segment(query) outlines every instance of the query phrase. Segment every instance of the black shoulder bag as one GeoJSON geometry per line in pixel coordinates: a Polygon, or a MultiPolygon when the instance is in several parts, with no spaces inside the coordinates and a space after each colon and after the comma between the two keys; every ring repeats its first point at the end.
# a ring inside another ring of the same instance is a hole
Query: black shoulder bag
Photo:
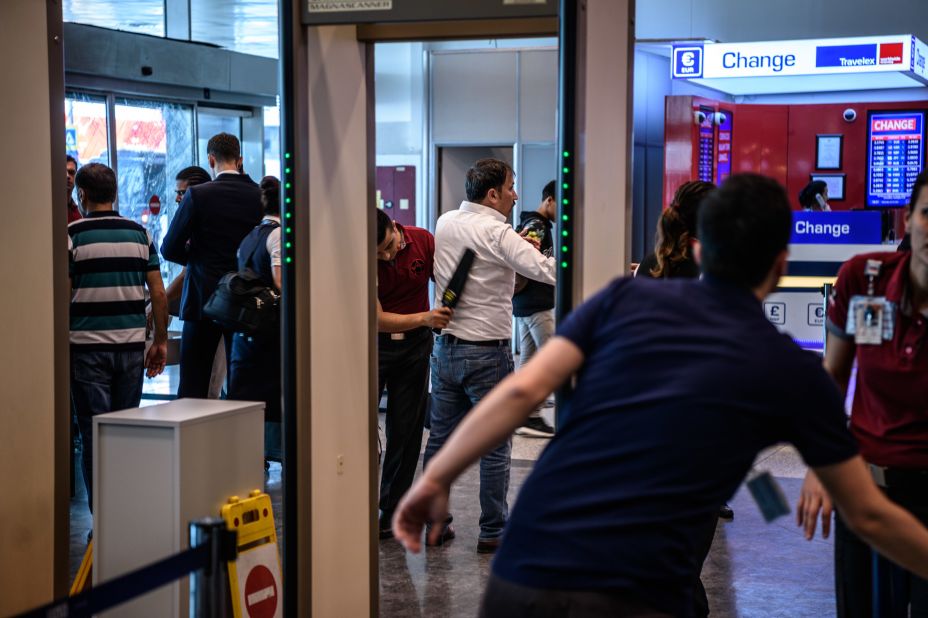
{"type": "MultiPolygon", "coordinates": [[[[273,332],[279,326],[279,310],[280,294],[271,286],[266,286],[257,273],[252,269],[254,256],[261,243],[259,242],[251,252],[242,270],[229,272],[220,279],[216,289],[203,308],[203,314],[225,329],[249,335],[257,335],[273,332]]],[[[275,221],[271,227],[280,227],[275,221]]]]}

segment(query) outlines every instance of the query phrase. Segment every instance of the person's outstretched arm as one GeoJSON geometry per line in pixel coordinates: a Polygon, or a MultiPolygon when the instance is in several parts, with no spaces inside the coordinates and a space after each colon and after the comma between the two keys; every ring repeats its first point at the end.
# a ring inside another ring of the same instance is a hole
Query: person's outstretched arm
{"type": "MultiPolygon", "coordinates": [[[[556,336],[540,349],[526,365],[502,381],[467,415],[445,445],[431,460],[420,478],[403,498],[394,516],[393,527],[395,536],[409,551],[418,552],[421,548],[421,534],[425,523],[444,520],[448,511],[448,495],[451,483],[482,455],[506,440],[513,432],[548,395],[561,385],[581,367],[584,358],[580,349],[568,339],[556,336]]],[[[441,526],[435,526],[432,531],[436,538],[441,532],[441,526]]]]}
{"type": "Polygon", "coordinates": [[[815,469],[815,473],[833,499],[843,518],[851,530],[889,559],[922,578],[928,579],[928,531],[909,512],[890,501],[877,487],[872,479],[864,461],[859,455],[844,462],[815,469]]]}
{"type": "Polygon", "coordinates": [[[409,331],[421,327],[427,327],[435,329],[443,329],[448,325],[453,315],[453,310],[447,307],[438,307],[428,311],[409,314],[401,314],[384,311],[378,298],[377,300],[377,310],[378,332],[385,333],[399,333],[409,331]]]}

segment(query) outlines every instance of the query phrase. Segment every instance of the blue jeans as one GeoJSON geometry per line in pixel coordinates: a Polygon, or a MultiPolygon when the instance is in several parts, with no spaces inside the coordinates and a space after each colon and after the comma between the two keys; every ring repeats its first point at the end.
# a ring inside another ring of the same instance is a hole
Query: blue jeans
{"type": "Polygon", "coordinates": [[[82,470],[89,506],[92,512],[92,472],[93,468],[92,417],[99,414],[138,407],[141,399],[144,367],[144,350],[112,351],[77,351],[72,349],[70,370],[72,399],[82,441],[82,470]]]}
{"type": "MultiPolygon", "coordinates": [[[[437,337],[430,361],[432,390],[431,397],[431,429],[423,459],[425,467],[430,459],[442,446],[469,410],[514,369],[512,355],[508,342],[495,348],[448,342],[446,336],[437,337]]],[[[508,516],[507,496],[510,478],[511,439],[508,439],[480,459],[480,539],[491,539],[501,536],[508,516]]]]}

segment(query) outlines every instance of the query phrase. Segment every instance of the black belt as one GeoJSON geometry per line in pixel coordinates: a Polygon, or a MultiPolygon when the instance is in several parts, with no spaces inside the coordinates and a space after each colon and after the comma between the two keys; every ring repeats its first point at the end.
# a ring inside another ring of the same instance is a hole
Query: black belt
{"type": "Polygon", "coordinates": [[[447,345],[469,345],[485,347],[504,347],[510,345],[510,339],[504,339],[475,341],[465,340],[450,334],[445,334],[440,336],[440,339],[447,345]]]}
{"type": "Polygon", "coordinates": [[[886,488],[913,488],[924,487],[928,490],[928,470],[922,469],[912,469],[894,468],[879,466],[873,464],[869,464],[871,474],[876,484],[881,487],[886,488]]]}

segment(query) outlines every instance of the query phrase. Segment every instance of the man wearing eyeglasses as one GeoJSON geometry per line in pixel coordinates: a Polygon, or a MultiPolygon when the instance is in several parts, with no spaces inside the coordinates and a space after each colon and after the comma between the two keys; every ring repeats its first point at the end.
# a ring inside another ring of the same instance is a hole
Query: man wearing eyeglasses
{"type": "Polygon", "coordinates": [[[377,276],[378,358],[378,400],[386,387],[388,394],[386,421],[386,449],[384,454],[380,493],[379,535],[381,539],[392,538],[391,523],[394,509],[400,498],[410,487],[418,464],[428,393],[429,360],[433,343],[432,330],[446,327],[452,315],[452,309],[441,307],[430,310],[428,285],[433,273],[434,238],[427,230],[411,226],[405,227],[391,220],[383,210],[377,209],[377,248],[378,267],[377,276]]]}

